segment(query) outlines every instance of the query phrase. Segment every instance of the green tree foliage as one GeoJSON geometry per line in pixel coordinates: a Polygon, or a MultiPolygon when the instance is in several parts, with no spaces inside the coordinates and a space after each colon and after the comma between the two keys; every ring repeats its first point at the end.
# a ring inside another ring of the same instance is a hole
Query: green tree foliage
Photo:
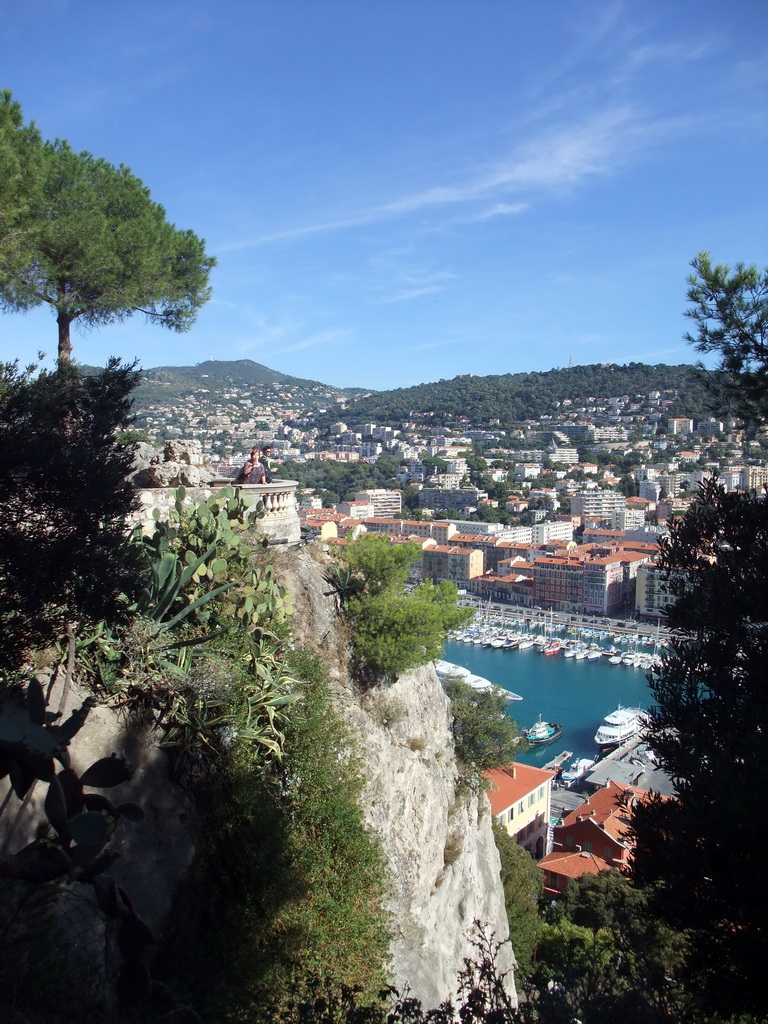
{"type": "Polygon", "coordinates": [[[493,689],[480,691],[470,686],[457,676],[444,681],[444,689],[451,702],[452,728],[457,756],[464,767],[477,777],[489,769],[510,763],[522,749],[516,722],[507,715],[508,703],[504,695],[493,689]]]}
{"type": "Polygon", "coordinates": [[[644,1024],[703,1019],[689,1016],[689,999],[681,989],[683,937],[658,922],[649,910],[649,895],[634,888],[619,871],[604,871],[597,875],[586,875],[570,883],[563,898],[548,909],[536,955],[536,965],[526,984],[536,1009],[535,1020],[551,1024],[579,1019],[589,1024],[644,1024]]]}
{"type": "MultiPolygon", "coordinates": [[[[69,360],[71,352],[70,329],[72,322],[93,326],[118,322],[138,311],[150,321],[180,332],[189,329],[209,295],[208,276],[215,261],[205,254],[204,243],[190,231],[180,231],[167,221],[163,207],[151,200],[148,189],[124,166],[117,167],[88,153],[75,153],[64,141],[38,143],[40,148],[34,164],[37,173],[24,184],[22,205],[9,215],[17,244],[12,260],[0,262],[0,303],[5,309],[21,311],[46,303],[55,312],[58,326],[58,352],[60,364],[69,360]]],[[[1,147],[15,149],[25,159],[33,134],[17,124],[19,111],[6,97],[0,118],[1,147]]]]}
{"type": "Polygon", "coordinates": [[[768,658],[768,504],[760,497],[724,492],[715,482],[708,482],[685,517],[676,524],[660,558],[678,600],[668,613],[675,640],[659,674],[651,680],[654,699],[649,737],[663,767],[675,780],[678,799],[637,807],[633,819],[637,843],[634,874],[639,883],[659,883],[658,911],[674,926],[687,929],[691,941],[686,965],[708,1009],[754,1012],[765,1009],[764,965],[768,956],[768,895],[754,880],[762,872],[763,823],[768,815],[768,761],[765,755],[768,715],[765,669],[768,658]]]}
{"type": "Polygon", "coordinates": [[[400,462],[391,455],[385,452],[376,463],[343,463],[332,460],[317,462],[286,462],[282,464],[282,473],[286,478],[298,480],[302,488],[309,488],[317,490],[329,505],[354,498],[354,493],[370,488],[379,488],[391,483],[400,462]]]}
{"type": "MultiPolygon", "coordinates": [[[[499,420],[503,430],[529,419],[538,419],[545,414],[554,415],[558,410],[557,403],[567,398],[578,404],[588,405],[588,398],[596,396],[645,395],[654,390],[663,392],[673,388],[679,395],[669,411],[670,415],[703,415],[709,407],[704,383],[693,366],[650,365],[633,362],[625,365],[594,364],[540,372],[483,376],[463,376],[408,388],[376,393],[353,401],[345,414],[360,420],[372,419],[396,426],[419,415],[431,425],[450,424],[460,425],[467,416],[475,423],[499,420]]],[[[338,414],[330,412],[315,419],[319,425],[330,423],[338,414]]]]}
{"type": "Polygon", "coordinates": [[[39,186],[41,175],[41,163],[42,151],[39,133],[33,125],[24,125],[21,106],[14,101],[9,90],[0,90],[0,188],[0,283],[20,272],[29,240],[30,222],[30,197],[39,186]]]}
{"type": "Polygon", "coordinates": [[[768,415],[768,268],[761,273],[757,267],[739,263],[732,269],[724,265],[713,265],[708,253],[701,253],[691,263],[695,272],[689,279],[688,299],[693,304],[686,312],[686,316],[696,324],[696,334],[686,334],[686,339],[701,353],[717,353],[719,359],[715,372],[706,377],[717,412],[737,415],[751,423],[763,423],[768,415]]]}
{"type": "Polygon", "coordinates": [[[529,852],[512,838],[494,817],[493,822],[494,837],[501,861],[501,880],[509,929],[509,939],[516,958],[518,976],[528,974],[532,965],[541,927],[541,920],[538,909],[538,901],[543,885],[543,874],[529,852]]]}
{"type": "Polygon", "coordinates": [[[51,373],[18,370],[15,364],[0,364],[0,491],[4,510],[0,520],[0,587],[4,595],[0,608],[0,665],[7,669],[18,666],[30,649],[52,643],[75,621],[82,626],[104,619],[126,619],[129,598],[137,595],[144,563],[141,553],[127,544],[125,518],[135,505],[135,492],[123,482],[133,461],[130,451],[115,442],[115,431],[129,422],[130,398],[138,376],[135,370],[112,360],[102,373],[84,378],[74,366],[51,373]]]}
{"type": "Polygon", "coordinates": [[[421,553],[416,545],[391,545],[386,537],[366,533],[359,540],[343,549],[340,555],[348,574],[330,573],[328,578],[343,598],[343,606],[352,627],[352,646],[361,673],[370,677],[395,675],[440,657],[446,632],[464,624],[472,617],[472,610],[457,607],[457,588],[445,580],[435,586],[426,582],[409,593],[403,591],[408,572],[419,560],[421,553]]]}
{"type": "Polygon", "coordinates": [[[348,545],[344,550],[343,560],[367,596],[377,595],[384,591],[399,592],[404,588],[410,571],[420,559],[422,553],[415,544],[390,544],[386,537],[372,534],[363,534],[355,544],[348,545]]]}
{"type": "Polygon", "coordinates": [[[349,614],[353,624],[353,649],[357,658],[370,671],[377,675],[397,675],[441,656],[446,631],[463,626],[468,620],[467,609],[458,608],[456,603],[457,591],[454,585],[445,580],[435,585],[426,582],[409,594],[400,594],[389,591],[355,597],[349,603],[349,614]]]}

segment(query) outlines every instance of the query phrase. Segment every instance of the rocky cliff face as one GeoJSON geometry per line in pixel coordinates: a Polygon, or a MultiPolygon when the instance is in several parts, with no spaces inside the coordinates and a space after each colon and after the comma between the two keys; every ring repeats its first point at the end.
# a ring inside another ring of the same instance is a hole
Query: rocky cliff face
{"type": "MultiPolygon", "coordinates": [[[[294,624],[299,641],[314,647],[329,665],[334,697],[357,742],[366,777],[364,801],[367,822],[379,839],[391,870],[392,972],[395,983],[431,1007],[456,993],[457,975],[472,954],[478,924],[501,941],[507,938],[506,916],[487,797],[462,787],[452,746],[449,703],[431,666],[424,666],[386,685],[361,693],[350,679],[347,639],[323,573],[323,558],[306,547],[275,552],[277,576],[294,596],[294,624]]],[[[168,780],[167,763],[151,731],[134,728],[117,713],[104,707],[95,709],[72,745],[73,764],[80,771],[97,758],[116,753],[129,759],[138,769],[132,782],[109,794],[116,800],[137,800],[147,813],[144,823],[119,826],[114,845],[122,856],[111,871],[134,899],[137,910],[160,935],[178,882],[192,861],[197,831],[196,815],[186,795],[168,780]]],[[[90,947],[103,949],[103,923],[95,907],[84,907],[72,952],[85,954],[90,947]]],[[[39,791],[18,824],[13,849],[30,840],[40,816],[43,793],[39,791]]],[[[512,952],[505,945],[498,961],[514,997],[512,952]]],[[[72,691],[66,709],[81,703],[85,693],[72,691]]],[[[58,689],[52,694],[52,706],[58,706],[58,689]]],[[[0,779],[0,800],[8,784],[0,779]]]]}
{"type": "MultiPolygon", "coordinates": [[[[475,952],[472,943],[478,924],[500,942],[508,936],[498,854],[492,834],[490,809],[485,793],[473,793],[461,784],[451,736],[449,703],[431,664],[406,674],[391,684],[360,694],[349,679],[345,646],[332,598],[319,566],[304,549],[291,553],[279,570],[281,579],[295,595],[297,632],[330,660],[337,701],[356,738],[366,774],[365,819],[380,840],[390,867],[394,888],[390,909],[393,924],[392,967],[396,986],[409,988],[429,1008],[455,993],[458,973],[475,952]]],[[[514,998],[513,955],[507,944],[500,952],[499,966],[507,975],[509,992],[514,998]]]]}

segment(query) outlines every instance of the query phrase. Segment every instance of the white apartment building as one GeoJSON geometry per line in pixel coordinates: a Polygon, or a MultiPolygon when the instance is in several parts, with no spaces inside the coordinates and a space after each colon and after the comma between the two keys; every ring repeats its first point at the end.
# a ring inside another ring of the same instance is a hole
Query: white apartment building
{"type": "Polygon", "coordinates": [[[640,482],[638,486],[639,492],[639,497],[656,502],[657,501],[661,490],[659,483],[655,480],[648,479],[640,482]]]}
{"type": "Polygon", "coordinates": [[[429,478],[432,485],[438,487],[450,489],[454,489],[459,487],[463,478],[464,474],[445,472],[447,473],[438,473],[429,478]]]}
{"type": "Polygon", "coordinates": [[[369,502],[373,508],[373,516],[382,517],[399,515],[402,510],[402,495],[400,491],[378,488],[355,493],[355,502],[369,502]]]}
{"type": "Polygon", "coordinates": [[[669,592],[668,576],[661,571],[658,566],[652,563],[646,563],[639,566],[636,573],[635,609],[637,616],[644,619],[659,619],[666,614],[667,609],[675,602],[675,598],[669,592]]]}
{"type": "Polygon", "coordinates": [[[625,509],[625,496],[618,491],[602,490],[596,491],[581,491],[573,495],[571,499],[571,514],[586,518],[592,517],[601,518],[611,518],[614,512],[625,509]]]}
{"type": "Polygon", "coordinates": [[[524,480],[535,479],[543,474],[543,466],[539,463],[521,463],[514,466],[514,478],[517,480],[524,480]]]}
{"type": "Polygon", "coordinates": [[[555,522],[546,522],[536,523],[530,528],[531,532],[531,544],[545,544],[555,540],[560,540],[568,543],[573,540],[573,526],[572,522],[557,521],[555,522]]]}
{"type": "Polygon", "coordinates": [[[440,488],[424,487],[421,492],[419,498],[420,507],[424,508],[461,510],[467,507],[477,506],[478,502],[488,498],[488,493],[474,487],[447,489],[449,488],[440,488]]]}
{"type": "Polygon", "coordinates": [[[611,519],[611,529],[616,530],[628,531],[630,530],[643,529],[645,522],[645,512],[641,509],[630,509],[626,508],[614,510],[611,519]]]}
{"type": "Polygon", "coordinates": [[[693,420],[689,418],[679,417],[673,417],[668,420],[668,428],[670,433],[674,435],[679,434],[685,434],[692,433],[694,424],[693,420]]]}
{"type": "Polygon", "coordinates": [[[372,502],[368,501],[342,501],[335,506],[336,510],[346,516],[362,520],[375,515],[372,502]]]}
{"type": "Polygon", "coordinates": [[[622,441],[627,439],[628,435],[626,427],[617,425],[615,426],[602,426],[594,428],[594,439],[596,442],[603,441],[622,441]]]}
{"type": "Polygon", "coordinates": [[[744,490],[761,490],[768,485],[768,466],[744,466],[743,484],[744,490]]]}
{"type": "Polygon", "coordinates": [[[550,459],[552,463],[560,463],[566,465],[575,465],[579,463],[579,458],[577,449],[573,447],[559,447],[550,449],[548,453],[550,459]]]}

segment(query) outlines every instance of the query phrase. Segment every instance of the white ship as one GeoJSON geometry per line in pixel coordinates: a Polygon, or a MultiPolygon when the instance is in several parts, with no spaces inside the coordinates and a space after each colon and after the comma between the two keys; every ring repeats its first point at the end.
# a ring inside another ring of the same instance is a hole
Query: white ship
{"type": "Polygon", "coordinates": [[[503,696],[510,701],[523,700],[521,696],[491,682],[485,678],[478,676],[461,666],[438,659],[434,664],[438,677],[442,681],[452,677],[458,677],[466,684],[478,690],[492,690],[503,696]]]}
{"type": "Polygon", "coordinates": [[[614,749],[640,733],[647,723],[647,713],[639,708],[623,708],[620,704],[616,710],[607,715],[596,732],[594,740],[601,752],[605,752],[614,749]]]}

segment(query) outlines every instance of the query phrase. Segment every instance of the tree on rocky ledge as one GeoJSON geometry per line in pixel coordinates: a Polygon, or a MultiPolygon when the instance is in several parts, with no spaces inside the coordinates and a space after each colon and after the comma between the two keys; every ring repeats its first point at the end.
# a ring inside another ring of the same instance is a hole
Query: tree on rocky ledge
{"type": "Polygon", "coordinates": [[[13,167],[34,167],[34,175],[17,175],[3,217],[13,228],[13,259],[0,261],[0,306],[11,311],[23,311],[47,303],[55,313],[58,326],[58,356],[60,365],[69,361],[71,353],[70,327],[74,322],[93,327],[121,321],[137,312],[145,315],[150,322],[178,331],[188,330],[209,295],[208,278],[215,261],[205,254],[204,242],[192,232],[179,230],[167,221],[164,207],[151,200],[148,188],[123,165],[117,167],[88,153],[76,153],[63,141],[43,143],[33,128],[23,129],[18,106],[6,92],[0,99],[0,151],[16,157],[13,167]]]}

